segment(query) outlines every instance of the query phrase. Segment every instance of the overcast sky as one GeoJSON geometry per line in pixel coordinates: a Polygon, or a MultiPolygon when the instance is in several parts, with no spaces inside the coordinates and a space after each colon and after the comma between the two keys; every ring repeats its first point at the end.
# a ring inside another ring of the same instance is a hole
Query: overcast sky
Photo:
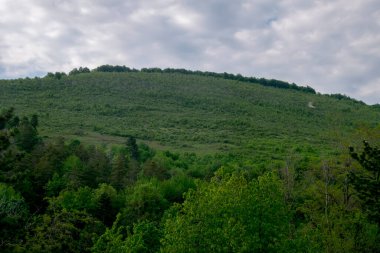
{"type": "Polygon", "coordinates": [[[163,0],[159,1],[137,0],[0,0],[0,78],[13,78],[44,75],[48,72],[62,71],[67,72],[75,67],[84,66],[92,68],[105,64],[120,65],[137,68],[148,67],[170,67],[219,72],[240,73],[247,76],[271,78],[294,82],[300,85],[309,85],[322,93],[342,93],[370,104],[380,103],[380,0],[374,0],[277,0],[163,0]]]}

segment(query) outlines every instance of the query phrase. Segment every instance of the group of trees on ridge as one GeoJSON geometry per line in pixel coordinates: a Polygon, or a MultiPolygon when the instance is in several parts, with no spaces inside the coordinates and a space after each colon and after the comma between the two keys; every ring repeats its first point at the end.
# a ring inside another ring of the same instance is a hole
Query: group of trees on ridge
{"type": "MultiPolygon", "coordinates": [[[[312,87],[308,86],[300,86],[294,83],[289,83],[284,81],[273,79],[260,78],[254,77],[246,77],[240,74],[223,73],[219,73],[206,71],[200,71],[198,70],[194,71],[185,69],[167,68],[163,69],[159,68],[147,68],[137,69],[119,65],[103,65],[91,70],[86,67],[73,68],[67,75],[65,72],[57,72],[53,73],[49,72],[45,77],[51,78],[60,79],[65,76],[69,75],[70,76],[80,74],[84,74],[94,72],[105,72],[128,73],[134,72],[157,73],[178,73],[188,75],[195,75],[209,77],[220,78],[224,79],[263,85],[264,86],[279,88],[284,89],[289,89],[301,91],[306,93],[317,94],[317,93],[312,87]]],[[[362,104],[366,104],[359,100],[354,99],[346,95],[337,93],[339,94],[328,94],[327,96],[340,100],[348,100],[357,103],[362,104]]],[[[380,105],[374,105],[375,107],[380,105]]]]}
{"type": "MultiPolygon", "coordinates": [[[[73,75],[85,73],[96,72],[135,72],[158,73],[177,73],[189,75],[194,75],[221,78],[229,80],[234,80],[262,85],[267,86],[285,89],[292,89],[315,94],[316,92],[314,89],[308,86],[299,86],[294,83],[291,84],[287,82],[273,79],[269,79],[252,77],[245,77],[240,74],[220,73],[211,72],[205,71],[195,71],[183,69],[167,68],[163,69],[159,68],[143,68],[140,70],[133,68],[132,69],[123,65],[124,66],[114,65],[116,66],[108,65],[103,65],[91,70],[86,67],[75,68],[70,71],[68,75],[73,75]]],[[[50,72],[46,75],[48,77],[60,79],[67,74],[63,72],[50,73],[50,72]]]]}
{"type": "Polygon", "coordinates": [[[181,154],[168,151],[158,152],[143,144],[137,144],[136,139],[129,136],[122,147],[105,148],[85,145],[76,140],[66,142],[61,138],[53,140],[44,140],[38,136],[38,116],[17,118],[11,108],[0,113],[0,252],[376,252],[380,247],[380,208],[380,150],[366,142],[361,153],[351,148],[347,157],[319,164],[298,164],[294,161],[288,161],[276,169],[271,168],[254,170],[254,166],[228,155],[201,157],[191,154],[181,154]]]}

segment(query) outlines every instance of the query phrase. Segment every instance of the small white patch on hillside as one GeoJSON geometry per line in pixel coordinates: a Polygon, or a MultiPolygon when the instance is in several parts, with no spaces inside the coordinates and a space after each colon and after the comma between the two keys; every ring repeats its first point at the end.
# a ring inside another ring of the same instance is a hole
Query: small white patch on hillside
{"type": "Polygon", "coordinates": [[[309,103],[308,101],[308,107],[311,108],[317,108],[312,104],[314,103],[310,101],[309,103]]]}

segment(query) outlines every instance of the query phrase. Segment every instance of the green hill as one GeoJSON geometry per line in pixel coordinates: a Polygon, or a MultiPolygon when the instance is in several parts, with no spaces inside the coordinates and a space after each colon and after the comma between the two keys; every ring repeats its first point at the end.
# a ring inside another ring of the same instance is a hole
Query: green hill
{"type": "Polygon", "coordinates": [[[132,71],[125,73],[115,73],[95,72],[55,77],[51,74],[44,78],[5,80],[0,81],[0,108],[13,106],[20,115],[38,114],[40,122],[39,130],[42,135],[47,136],[63,135],[69,138],[75,138],[92,143],[118,143],[123,141],[122,137],[132,135],[156,148],[209,153],[234,151],[265,157],[267,153],[273,158],[280,157],[295,151],[301,151],[322,154],[333,152],[364,126],[370,128],[377,127],[380,121],[380,110],[351,99],[315,94],[312,88],[294,89],[294,84],[284,89],[264,86],[260,79],[238,78],[234,81],[229,75],[206,75],[202,72],[196,73],[189,73],[146,71],[132,71]]]}
{"type": "Polygon", "coordinates": [[[309,87],[303,87],[276,80],[249,78],[236,75],[180,70],[145,69],[140,71],[121,68],[121,72],[103,72],[118,69],[111,66],[104,66],[93,71],[81,68],[68,74],[50,73],[44,78],[9,80],[0,81],[0,204],[0,252],[318,252],[378,252],[380,239],[379,185],[380,149],[380,111],[378,106],[370,106],[342,95],[320,95],[309,87]],[[367,139],[363,146],[358,144],[367,139]]]}

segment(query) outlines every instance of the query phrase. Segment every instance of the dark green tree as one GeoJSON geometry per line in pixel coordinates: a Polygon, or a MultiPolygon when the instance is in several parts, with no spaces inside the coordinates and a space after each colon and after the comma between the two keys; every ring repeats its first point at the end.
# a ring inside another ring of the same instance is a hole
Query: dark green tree
{"type": "Polygon", "coordinates": [[[98,201],[97,205],[98,204],[95,214],[97,218],[101,220],[106,226],[111,226],[115,217],[116,214],[113,212],[111,212],[112,208],[111,200],[110,196],[105,193],[102,193],[99,197],[98,201]]]}
{"type": "Polygon", "coordinates": [[[160,164],[154,161],[155,160],[150,160],[145,163],[142,169],[142,173],[144,176],[149,178],[154,177],[160,180],[164,180],[170,178],[170,175],[167,169],[160,164]]]}
{"type": "Polygon", "coordinates": [[[86,165],[75,155],[71,155],[65,161],[63,170],[65,171],[65,179],[69,182],[69,186],[75,188],[75,189],[86,185],[85,182],[86,174],[85,167],[86,165]]]}
{"type": "Polygon", "coordinates": [[[31,118],[30,123],[34,128],[37,128],[39,123],[38,118],[39,117],[35,114],[33,114],[31,118]]]}
{"type": "Polygon", "coordinates": [[[110,180],[111,185],[117,190],[120,190],[126,186],[127,178],[127,171],[128,165],[124,154],[120,152],[115,158],[114,162],[113,162],[111,171],[110,180]]]}
{"type": "Polygon", "coordinates": [[[20,194],[15,191],[12,187],[2,183],[0,183],[0,248],[0,252],[11,252],[15,245],[20,239],[24,234],[24,229],[25,223],[28,217],[28,209],[26,204],[24,200],[20,194]]]}
{"type": "Polygon", "coordinates": [[[100,183],[105,183],[109,182],[110,175],[111,171],[111,164],[110,160],[107,156],[104,151],[97,147],[91,146],[88,150],[90,155],[88,160],[87,163],[88,167],[94,172],[95,178],[91,178],[91,179],[97,187],[100,183]]]}
{"type": "Polygon", "coordinates": [[[10,126],[13,124],[10,124],[15,117],[14,116],[14,110],[15,109],[11,108],[10,109],[2,111],[0,114],[0,164],[1,166],[1,161],[3,156],[5,156],[4,151],[10,146],[11,142],[11,138],[13,134],[11,130],[11,128],[14,126],[10,126]]]}
{"type": "Polygon", "coordinates": [[[137,160],[139,159],[139,155],[138,148],[136,141],[136,139],[132,136],[131,136],[127,138],[126,146],[130,156],[131,156],[132,159],[137,160]]]}
{"type": "Polygon", "coordinates": [[[14,116],[14,108],[9,108],[9,109],[2,111],[0,115],[0,130],[2,130],[7,127],[7,125],[9,122],[14,116]]]}
{"type": "Polygon", "coordinates": [[[118,197],[117,192],[112,186],[105,184],[101,184],[98,189],[95,190],[94,199],[95,205],[96,205],[95,209],[92,213],[107,226],[110,227],[114,221],[119,210],[120,210],[121,204],[118,197]]]}
{"type": "Polygon", "coordinates": [[[145,220],[156,221],[160,220],[165,210],[169,207],[169,203],[163,196],[159,187],[157,179],[153,179],[145,183],[145,181],[138,181],[134,186],[126,190],[127,195],[125,205],[121,212],[121,218],[118,225],[127,227],[139,221],[145,220]]]}
{"type": "Polygon", "coordinates": [[[350,154],[352,158],[359,162],[359,163],[363,168],[365,170],[359,171],[351,172],[350,177],[351,181],[359,196],[363,201],[365,210],[368,214],[370,219],[380,225],[380,149],[377,147],[371,147],[367,141],[364,141],[364,149],[360,154],[356,153],[353,147],[350,147],[350,154]]]}
{"type": "Polygon", "coordinates": [[[48,253],[53,252],[90,252],[93,243],[93,239],[101,235],[104,231],[104,225],[100,222],[85,212],[75,211],[69,211],[65,209],[51,210],[45,214],[36,217],[34,221],[34,225],[29,232],[29,234],[26,238],[26,241],[22,248],[21,252],[44,252],[48,253]]]}
{"type": "Polygon", "coordinates": [[[75,68],[69,72],[69,75],[75,75],[83,73],[89,73],[91,72],[89,68],[85,67],[79,67],[79,69],[77,68],[75,68]]]}
{"type": "Polygon", "coordinates": [[[25,151],[30,152],[33,148],[40,140],[38,133],[36,129],[32,124],[27,117],[23,117],[18,128],[17,128],[15,136],[16,143],[20,149],[24,150],[25,151]]]}

